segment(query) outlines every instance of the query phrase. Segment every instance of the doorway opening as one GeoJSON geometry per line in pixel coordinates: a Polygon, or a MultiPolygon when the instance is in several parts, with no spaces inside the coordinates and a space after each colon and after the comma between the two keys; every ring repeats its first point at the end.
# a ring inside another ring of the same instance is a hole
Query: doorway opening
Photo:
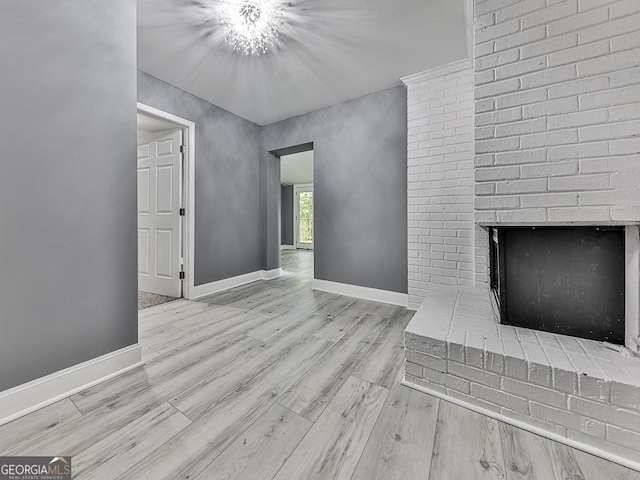
{"type": "Polygon", "coordinates": [[[313,278],[313,255],[315,246],[314,183],[314,157],[313,144],[310,143],[273,152],[280,160],[280,206],[281,254],[280,263],[284,271],[306,276],[313,278]]]}
{"type": "Polygon", "coordinates": [[[193,288],[193,176],[194,170],[193,145],[195,124],[191,122],[142,104],[138,104],[137,127],[137,230],[138,252],[138,310],[183,297],[189,298],[193,288]]]}
{"type": "Polygon", "coordinates": [[[294,185],[294,216],[295,244],[297,249],[302,249],[313,250],[314,246],[313,211],[314,213],[313,190],[313,183],[309,184],[294,185]]]}

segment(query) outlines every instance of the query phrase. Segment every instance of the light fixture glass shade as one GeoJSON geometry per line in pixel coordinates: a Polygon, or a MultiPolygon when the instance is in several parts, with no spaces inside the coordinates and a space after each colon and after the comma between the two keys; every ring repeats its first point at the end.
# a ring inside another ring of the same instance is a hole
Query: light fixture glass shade
{"type": "Polygon", "coordinates": [[[220,10],[220,21],[225,29],[225,40],[235,51],[250,55],[260,55],[268,53],[277,40],[282,22],[282,7],[280,2],[276,0],[222,0],[220,10]]]}

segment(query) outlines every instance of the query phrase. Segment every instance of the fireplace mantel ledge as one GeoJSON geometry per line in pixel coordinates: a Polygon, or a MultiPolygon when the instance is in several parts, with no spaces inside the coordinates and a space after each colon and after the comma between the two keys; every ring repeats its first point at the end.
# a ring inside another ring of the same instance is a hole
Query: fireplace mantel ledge
{"type": "Polygon", "coordinates": [[[492,412],[519,425],[526,424],[539,433],[549,432],[554,438],[562,437],[574,446],[587,445],[592,453],[598,452],[611,459],[635,468],[640,467],[640,358],[627,356],[604,347],[600,342],[499,324],[487,289],[434,285],[428,288],[425,300],[405,329],[405,347],[406,359],[404,384],[488,412],[492,412]]]}

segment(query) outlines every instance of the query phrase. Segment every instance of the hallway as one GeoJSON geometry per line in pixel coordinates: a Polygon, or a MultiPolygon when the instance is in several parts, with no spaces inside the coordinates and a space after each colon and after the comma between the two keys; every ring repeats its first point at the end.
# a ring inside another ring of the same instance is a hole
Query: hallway
{"type": "Polygon", "coordinates": [[[313,279],[314,267],[314,250],[283,250],[281,253],[281,268],[286,272],[291,272],[309,279],[313,279]]]}

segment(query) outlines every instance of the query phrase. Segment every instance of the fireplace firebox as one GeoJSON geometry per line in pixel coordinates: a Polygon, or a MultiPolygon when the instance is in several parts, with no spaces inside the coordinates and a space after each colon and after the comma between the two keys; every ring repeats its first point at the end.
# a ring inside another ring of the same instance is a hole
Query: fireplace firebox
{"type": "Polygon", "coordinates": [[[509,325],[625,345],[625,227],[500,227],[490,229],[490,274],[491,288],[498,305],[501,323],[509,325]]]}

